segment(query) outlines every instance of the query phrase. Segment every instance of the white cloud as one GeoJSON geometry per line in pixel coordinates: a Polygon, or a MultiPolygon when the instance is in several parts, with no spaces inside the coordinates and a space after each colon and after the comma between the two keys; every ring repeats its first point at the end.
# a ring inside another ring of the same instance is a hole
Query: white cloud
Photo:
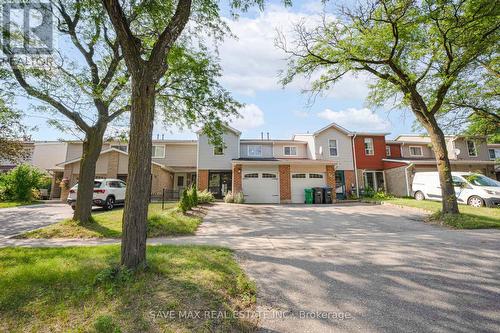
{"type": "Polygon", "coordinates": [[[355,109],[357,108],[349,108],[341,111],[334,111],[330,109],[326,109],[322,112],[318,113],[319,117],[338,124],[350,130],[361,131],[387,131],[390,129],[391,125],[389,121],[384,119],[374,112],[367,108],[355,109]]]}
{"type": "MultiPolygon", "coordinates": [[[[237,20],[225,19],[234,35],[236,35],[238,39],[228,39],[221,45],[220,50],[221,63],[223,70],[222,82],[233,91],[253,97],[257,91],[266,91],[282,89],[279,83],[279,70],[286,70],[286,54],[273,44],[278,35],[277,31],[282,32],[289,43],[293,40],[293,28],[295,23],[301,22],[307,26],[314,27],[321,23],[323,19],[319,9],[321,2],[312,2],[303,8],[303,12],[298,13],[282,7],[270,6],[263,12],[259,13],[254,17],[241,17],[237,20]]],[[[342,98],[364,98],[366,89],[366,82],[361,78],[345,77],[328,96],[342,98]]],[[[308,88],[309,80],[305,78],[298,78],[288,85],[287,89],[299,90],[308,88]]],[[[333,19],[332,15],[326,19],[333,19]]]]}
{"type": "Polygon", "coordinates": [[[256,128],[264,124],[264,113],[257,105],[253,104],[247,104],[239,110],[240,117],[238,118],[234,117],[229,120],[229,124],[233,127],[241,131],[247,130],[249,129],[256,128]]]}

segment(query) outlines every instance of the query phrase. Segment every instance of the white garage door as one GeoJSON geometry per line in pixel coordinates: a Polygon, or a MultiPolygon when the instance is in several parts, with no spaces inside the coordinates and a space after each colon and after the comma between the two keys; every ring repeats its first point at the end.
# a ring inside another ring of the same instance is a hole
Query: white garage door
{"type": "Polygon", "coordinates": [[[324,173],[291,173],[291,181],[292,203],[305,203],[305,198],[304,189],[309,188],[318,187],[322,187],[326,186],[326,177],[324,173]]]}
{"type": "Polygon", "coordinates": [[[247,203],[279,203],[279,195],[278,188],[279,184],[278,177],[278,172],[274,170],[253,170],[249,171],[243,172],[242,181],[242,186],[246,204],[247,203]]]}

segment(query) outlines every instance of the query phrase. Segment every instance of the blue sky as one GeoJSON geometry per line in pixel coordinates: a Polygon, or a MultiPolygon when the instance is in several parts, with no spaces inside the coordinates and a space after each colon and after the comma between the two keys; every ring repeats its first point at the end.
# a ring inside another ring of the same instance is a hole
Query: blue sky
{"type": "MultiPolygon", "coordinates": [[[[392,133],[387,137],[391,138],[403,133],[410,133],[414,118],[410,111],[375,109],[366,103],[368,77],[348,77],[339,82],[335,87],[324,96],[318,97],[313,105],[308,105],[308,96],[301,93],[301,88],[307,87],[308,81],[299,79],[283,89],[278,82],[278,71],[285,69],[284,53],[274,47],[274,40],[277,35],[276,28],[286,34],[290,31],[293,23],[302,20],[313,22],[318,19],[322,4],[317,1],[296,1],[292,8],[285,8],[277,3],[268,3],[264,12],[253,10],[240,16],[239,20],[227,19],[232,31],[239,38],[226,40],[220,48],[220,54],[223,71],[222,83],[233,95],[238,100],[246,105],[240,112],[244,118],[232,120],[231,124],[243,132],[242,138],[259,138],[261,132],[270,133],[271,138],[289,138],[295,133],[313,132],[333,121],[350,130],[392,133]]],[[[36,113],[29,107],[30,103],[23,99],[19,99],[18,107],[26,110],[31,116],[25,117],[25,122],[30,125],[39,127],[37,131],[32,132],[33,139],[40,140],[75,139],[75,137],[61,132],[47,125],[46,120],[52,115],[36,113]]],[[[163,135],[167,138],[195,138],[193,132],[188,130],[182,131],[176,128],[166,128],[161,124],[156,124],[153,135],[163,135]]]]}

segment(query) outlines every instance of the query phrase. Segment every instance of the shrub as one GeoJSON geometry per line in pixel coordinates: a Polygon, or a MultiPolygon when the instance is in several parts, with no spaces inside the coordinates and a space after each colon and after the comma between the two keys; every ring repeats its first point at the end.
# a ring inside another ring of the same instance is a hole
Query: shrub
{"type": "Polygon", "coordinates": [[[244,194],[241,192],[234,194],[234,203],[241,204],[243,204],[245,200],[244,199],[244,194]]]}
{"type": "Polygon", "coordinates": [[[198,203],[201,204],[210,203],[215,201],[215,199],[212,193],[206,190],[202,191],[197,191],[197,193],[198,203]]]}
{"type": "Polygon", "coordinates": [[[371,198],[375,195],[375,191],[374,189],[370,187],[366,187],[363,191],[362,196],[366,197],[371,198]]]}
{"type": "Polygon", "coordinates": [[[190,195],[188,189],[184,189],[179,205],[179,206],[183,213],[184,213],[191,209],[191,200],[190,195]]]}
{"type": "Polygon", "coordinates": [[[195,207],[199,204],[198,198],[196,186],[192,186],[190,191],[191,193],[190,197],[191,195],[192,206],[195,207]]]}
{"type": "Polygon", "coordinates": [[[29,202],[36,198],[38,190],[42,182],[46,175],[37,169],[26,164],[22,164],[9,172],[2,177],[2,185],[1,185],[4,199],[9,200],[14,200],[18,201],[29,202]]]}
{"type": "Polygon", "coordinates": [[[393,195],[390,194],[383,191],[377,191],[372,197],[373,199],[380,200],[386,200],[394,198],[393,195]]]}
{"type": "Polygon", "coordinates": [[[224,202],[229,203],[234,203],[234,197],[232,192],[230,191],[228,192],[227,192],[224,198],[224,202]]]}

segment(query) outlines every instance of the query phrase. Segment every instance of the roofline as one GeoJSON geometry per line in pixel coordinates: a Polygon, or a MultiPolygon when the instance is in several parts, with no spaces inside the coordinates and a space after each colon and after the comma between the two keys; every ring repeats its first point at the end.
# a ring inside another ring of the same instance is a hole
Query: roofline
{"type": "MultiPolygon", "coordinates": [[[[223,123],[222,126],[238,135],[241,135],[241,132],[238,130],[232,127],[228,124],[227,123],[223,123]]],[[[202,128],[195,132],[195,133],[199,134],[200,133],[203,131],[203,128],[202,128]]]]}
{"type": "Polygon", "coordinates": [[[278,159],[274,160],[232,160],[232,164],[234,165],[239,164],[249,164],[254,165],[258,164],[263,165],[270,165],[268,164],[275,165],[279,165],[284,163],[291,164],[303,164],[326,165],[332,165],[336,164],[332,161],[322,160],[299,159],[293,160],[295,159],[278,159]]]}
{"type": "Polygon", "coordinates": [[[328,125],[313,133],[314,137],[315,136],[331,127],[335,127],[336,128],[345,134],[349,136],[353,136],[354,134],[354,133],[337,124],[334,122],[333,122],[328,125]]]}
{"type": "Polygon", "coordinates": [[[392,133],[384,133],[368,132],[353,132],[353,134],[361,136],[385,136],[390,134],[392,133]]]}
{"type": "MultiPolygon", "coordinates": [[[[382,161],[390,162],[394,162],[408,164],[437,164],[436,160],[431,159],[427,160],[407,160],[387,159],[382,159],[382,161]]],[[[491,164],[495,164],[495,161],[491,160],[492,161],[478,160],[480,161],[468,160],[450,160],[450,163],[453,164],[463,165],[470,164],[470,165],[477,164],[486,165],[491,164]]]]}
{"type": "Polygon", "coordinates": [[[258,139],[240,139],[240,142],[245,143],[281,143],[300,144],[307,144],[307,142],[306,141],[296,140],[285,140],[287,139],[279,140],[281,139],[274,140],[270,140],[264,139],[266,140],[258,139]]]}

